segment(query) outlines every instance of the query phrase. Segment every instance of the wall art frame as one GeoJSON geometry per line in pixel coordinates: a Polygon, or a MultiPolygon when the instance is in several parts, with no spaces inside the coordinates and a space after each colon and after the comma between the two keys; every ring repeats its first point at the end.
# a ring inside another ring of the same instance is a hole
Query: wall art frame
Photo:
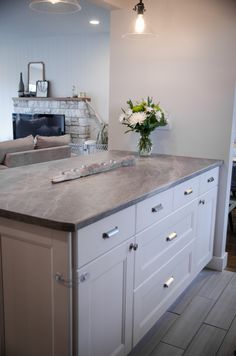
{"type": "Polygon", "coordinates": [[[36,83],[36,97],[40,98],[44,98],[48,97],[49,87],[49,81],[45,80],[38,80],[36,83]]]}

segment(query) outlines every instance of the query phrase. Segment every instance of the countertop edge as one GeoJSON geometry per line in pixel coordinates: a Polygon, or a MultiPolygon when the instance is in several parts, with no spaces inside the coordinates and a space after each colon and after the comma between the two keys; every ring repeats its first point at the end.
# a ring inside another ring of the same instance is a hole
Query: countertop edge
{"type": "Polygon", "coordinates": [[[217,167],[223,166],[223,162],[224,161],[220,160],[213,163],[207,167],[204,168],[191,174],[176,180],[173,182],[160,187],[131,201],[113,208],[88,219],[85,220],[75,225],[74,226],[73,232],[76,231],[81,228],[88,226],[88,225],[96,222],[101,219],[109,216],[113,214],[140,202],[146,199],[164,191],[174,187],[175,186],[184,182],[185,181],[195,177],[208,171],[217,167]]]}
{"type": "Polygon", "coordinates": [[[223,160],[217,160],[209,165],[193,173],[180,178],[170,183],[160,186],[155,189],[132,200],[123,204],[114,207],[110,209],[89,218],[83,220],[78,223],[61,222],[54,220],[50,220],[33,216],[29,216],[18,212],[11,211],[7,211],[3,209],[0,209],[0,216],[7,219],[26,223],[36,225],[55,230],[70,232],[74,232],[81,228],[82,228],[120,211],[140,202],[146,199],[173,187],[189,179],[193,178],[210,170],[223,165],[223,160]]]}

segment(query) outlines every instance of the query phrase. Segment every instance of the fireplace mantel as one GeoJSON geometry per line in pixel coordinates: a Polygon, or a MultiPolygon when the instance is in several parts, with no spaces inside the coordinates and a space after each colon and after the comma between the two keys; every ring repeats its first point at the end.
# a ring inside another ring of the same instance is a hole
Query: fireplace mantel
{"type": "Polygon", "coordinates": [[[12,100],[15,101],[25,101],[23,100],[29,101],[33,100],[34,101],[89,101],[90,103],[91,99],[92,98],[86,97],[44,97],[46,98],[38,97],[13,97],[12,100]]]}
{"type": "Polygon", "coordinates": [[[90,124],[89,120],[91,116],[88,105],[87,106],[87,101],[91,101],[91,98],[85,97],[49,97],[45,98],[33,97],[13,97],[14,113],[19,114],[60,114],[65,115],[66,133],[69,133],[71,135],[71,139],[73,143],[83,144],[85,140],[90,139],[90,124]]]}

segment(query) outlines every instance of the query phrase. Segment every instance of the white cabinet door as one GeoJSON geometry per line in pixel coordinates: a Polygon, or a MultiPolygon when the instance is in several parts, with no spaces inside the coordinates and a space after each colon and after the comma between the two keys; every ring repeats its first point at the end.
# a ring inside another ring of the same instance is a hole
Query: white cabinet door
{"type": "Polygon", "coordinates": [[[196,239],[195,258],[195,262],[196,272],[199,272],[211,260],[213,252],[213,242],[215,226],[215,216],[217,196],[217,186],[203,195],[199,197],[198,215],[197,222],[197,234],[196,239]]]}
{"type": "Polygon", "coordinates": [[[130,244],[135,242],[132,238],[79,270],[79,289],[78,293],[79,301],[79,356],[124,356],[131,350],[132,340],[132,322],[133,288],[134,250],[130,248],[130,244]]]}
{"type": "Polygon", "coordinates": [[[5,351],[0,354],[8,356],[16,355],[33,356],[61,356],[70,355],[69,336],[68,332],[69,328],[69,310],[68,306],[70,289],[62,283],[58,283],[54,278],[57,272],[60,272],[66,280],[68,277],[68,257],[69,253],[68,239],[65,233],[57,231],[52,231],[29,225],[13,222],[11,228],[6,229],[6,234],[0,234],[0,241],[2,260],[2,275],[3,295],[4,311],[5,351]]]}

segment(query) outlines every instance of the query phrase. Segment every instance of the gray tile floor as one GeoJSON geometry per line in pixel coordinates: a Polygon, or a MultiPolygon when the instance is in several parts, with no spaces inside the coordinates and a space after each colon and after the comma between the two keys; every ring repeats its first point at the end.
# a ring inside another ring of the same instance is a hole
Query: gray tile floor
{"type": "Polygon", "coordinates": [[[207,270],[203,270],[188,288],[170,308],[144,338],[128,356],[182,356],[233,356],[236,349],[236,273],[228,271],[218,272],[207,270]]]}

